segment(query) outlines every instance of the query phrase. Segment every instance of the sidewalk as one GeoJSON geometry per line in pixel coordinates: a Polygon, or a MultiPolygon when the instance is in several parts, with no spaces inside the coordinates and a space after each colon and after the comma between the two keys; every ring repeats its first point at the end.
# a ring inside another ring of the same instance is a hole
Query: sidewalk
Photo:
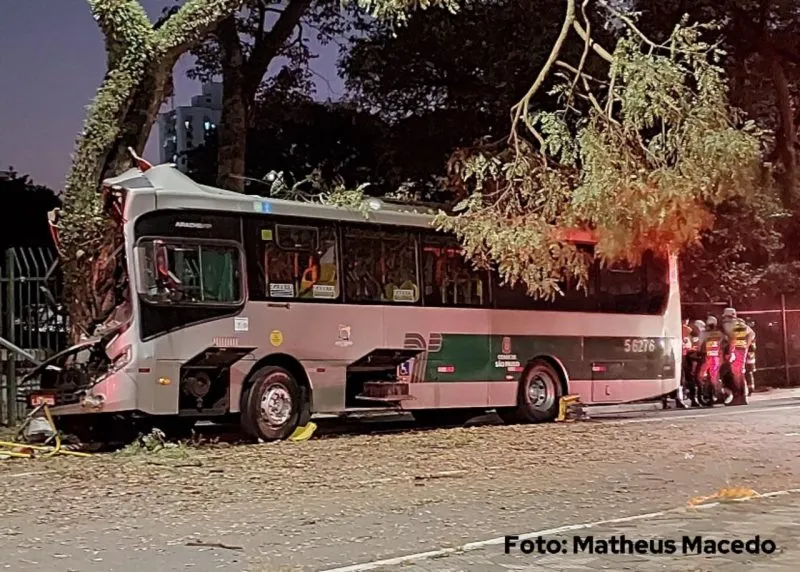
{"type": "Polygon", "coordinates": [[[753,403],[761,401],[777,400],[782,399],[800,399],[800,388],[780,388],[776,389],[770,389],[767,391],[754,393],[750,397],[750,402],[753,403]]]}
{"type": "Polygon", "coordinates": [[[571,571],[604,570],[647,572],[664,571],[701,571],[800,570],[800,494],[793,493],[768,498],[726,503],[704,508],[682,510],[638,520],[598,525],[541,537],[555,548],[562,547],[558,554],[523,554],[518,548],[525,538],[525,531],[508,531],[509,535],[520,536],[510,554],[505,554],[505,544],[500,542],[464,552],[369,569],[385,572],[479,572],[495,570],[537,571],[571,571]],[[646,554],[598,554],[601,542],[622,536],[631,541],[673,541],[676,549],[674,554],[653,554],[650,547],[641,550],[646,554]],[[762,554],[696,554],[691,543],[698,537],[705,541],[746,541],[758,537],[762,554]],[[594,540],[595,554],[591,554],[588,545],[590,536],[594,540]],[[772,554],[764,554],[763,550],[770,550],[770,541],[776,546],[772,554]]]}

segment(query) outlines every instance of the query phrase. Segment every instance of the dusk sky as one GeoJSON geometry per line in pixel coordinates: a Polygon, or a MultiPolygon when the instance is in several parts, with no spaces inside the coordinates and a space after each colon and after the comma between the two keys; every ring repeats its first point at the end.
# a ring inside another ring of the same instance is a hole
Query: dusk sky
{"type": "MultiPolygon", "coordinates": [[[[35,182],[61,191],[68,168],[76,135],[82,127],[86,108],[104,75],[106,58],[103,39],[85,0],[3,0],[3,16],[0,20],[0,170],[12,165],[19,174],[30,174],[35,182]]],[[[336,70],[337,51],[335,47],[318,49],[320,57],[313,61],[313,71],[327,81],[318,81],[318,97],[324,99],[341,95],[344,89],[336,70]]],[[[175,105],[187,105],[191,96],[199,93],[200,85],[185,78],[185,72],[191,65],[191,59],[185,56],[175,69],[176,94],[175,105]]],[[[140,0],[152,19],[158,18],[164,6],[173,4],[171,0],[140,0]]],[[[145,157],[152,162],[158,161],[156,129],[145,151],[145,157]]]]}

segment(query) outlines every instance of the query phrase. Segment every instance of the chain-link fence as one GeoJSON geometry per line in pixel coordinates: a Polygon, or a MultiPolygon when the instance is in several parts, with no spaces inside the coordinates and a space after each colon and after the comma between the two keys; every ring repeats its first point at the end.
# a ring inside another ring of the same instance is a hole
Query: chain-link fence
{"type": "Polygon", "coordinates": [[[40,361],[65,348],[68,340],[66,319],[60,301],[62,284],[57,255],[52,249],[41,247],[19,247],[6,250],[0,261],[0,353],[0,424],[15,424],[25,410],[21,405],[18,378],[34,364],[21,353],[10,348],[16,347],[40,361]]]}
{"type": "Polygon", "coordinates": [[[724,308],[728,306],[737,307],[737,314],[742,318],[753,322],[753,328],[756,334],[756,358],[757,362],[756,381],[757,386],[779,387],[800,386],[800,302],[792,301],[793,307],[787,307],[787,300],[783,295],[773,307],[763,304],[749,307],[739,307],[729,301],[725,302],[701,304],[683,304],[683,317],[692,320],[705,320],[710,314],[720,318],[724,308]]]}

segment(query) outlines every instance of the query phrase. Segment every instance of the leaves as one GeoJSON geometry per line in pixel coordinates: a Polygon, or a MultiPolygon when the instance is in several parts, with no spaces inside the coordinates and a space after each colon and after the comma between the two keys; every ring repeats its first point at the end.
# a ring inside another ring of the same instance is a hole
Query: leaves
{"type": "Polygon", "coordinates": [[[697,242],[703,231],[712,227],[715,207],[732,200],[757,200],[760,195],[771,196],[772,190],[761,186],[761,164],[764,133],[751,122],[742,122],[741,113],[730,105],[725,73],[717,64],[720,52],[702,37],[715,27],[707,24],[678,25],[664,44],[656,44],[643,36],[627,16],[621,16],[625,25],[603,82],[608,88],[597,94],[587,82],[564,77],[552,92],[562,102],[583,101],[554,112],[534,113],[530,119],[514,126],[508,147],[502,149],[476,148],[456,155],[450,165],[453,182],[467,195],[456,215],[441,213],[437,220],[439,227],[456,233],[464,243],[467,254],[482,264],[495,261],[502,276],[509,282],[524,281],[531,296],[548,298],[560,293],[565,282],[581,285],[591,259],[563,240],[562,227],[585,227],[594,230],[598,240],[595,251],[604,263],[622,260],[637,264],[646,250],[679,253],[697,242]]]}

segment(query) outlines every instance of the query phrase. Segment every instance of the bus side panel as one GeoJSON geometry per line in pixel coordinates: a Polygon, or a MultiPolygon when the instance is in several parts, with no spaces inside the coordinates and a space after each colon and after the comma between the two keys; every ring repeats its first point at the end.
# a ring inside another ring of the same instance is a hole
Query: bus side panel
{"type": "Polygon", "coordinates": [[[477,309],[402,307],[394,306],[385,308],[386,339],[387,347],[422,349],[420,355],[412,360],[410,373],[411,383],[410,394],[415,398],[402,404],[404,409],[418,409],[442,407],[492,407],[505,402],[494,392],[490,393],[492,370],[488,324],[491,311],[477,309]]]}
{"type": "Polygon", "coordinates": [[[318,412],[339,412],[345,408],[346,366],[384,344],[384,308],[380,306],[345,306],[330,304],[317,304],[290,302],[282,305],[275,302],[249,302],[240,318],[247,318],[247,331],[238,332],[239,344],[259,347],[254,356],[258,360],[271,354],[283,354],[299,361],[308,375],[313,390],[313,411],[318,412]]]}

